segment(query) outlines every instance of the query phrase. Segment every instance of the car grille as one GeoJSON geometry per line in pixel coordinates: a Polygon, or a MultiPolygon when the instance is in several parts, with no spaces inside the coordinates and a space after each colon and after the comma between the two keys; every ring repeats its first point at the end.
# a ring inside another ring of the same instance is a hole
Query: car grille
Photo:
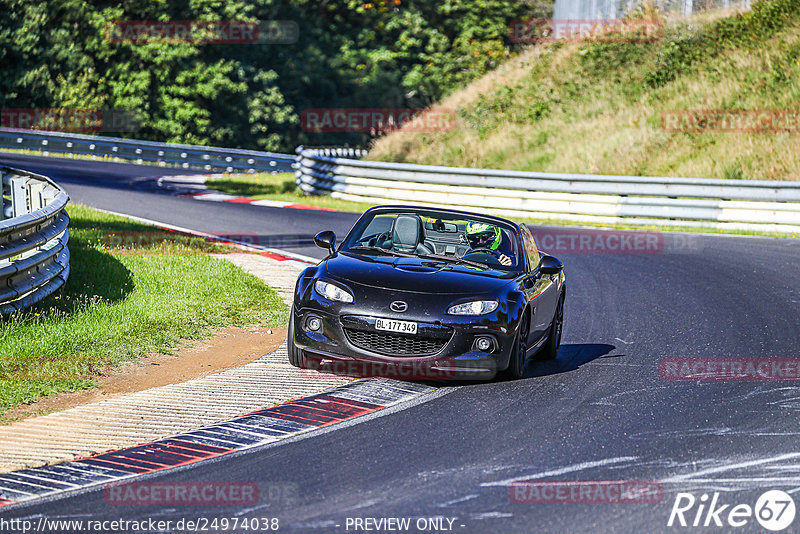
{"type": "Polygon", "coordinates": [[[365,350],[390,356],[421,356],[437,354],[447,343],[448,339],[401,335],[384,332],[364,331],[345,328],[345,332],[349,341],[355,346],[365,350]]]}

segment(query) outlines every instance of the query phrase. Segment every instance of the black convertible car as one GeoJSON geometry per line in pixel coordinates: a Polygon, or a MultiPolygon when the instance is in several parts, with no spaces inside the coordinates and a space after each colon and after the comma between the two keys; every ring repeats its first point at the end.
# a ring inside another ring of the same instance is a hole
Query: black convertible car
{"type": "Polygon", "coordinates": [[[330,253],[319,265],[305,269],[298,279],[289,327],[288,348],[290,364],[304,368],[325,365],[358,374],[381,375],[417,379],[487,379],[504,370],[511,378],[520,378],[527,357],[555,358],[560,344],[565,294],[565,278],[560,260],[540,252],[528,227],[504,219],[445,209],[378,206],[363,213],[338,248],[333,231],[323,231],[315,237],[316,244],[330,253]]]}

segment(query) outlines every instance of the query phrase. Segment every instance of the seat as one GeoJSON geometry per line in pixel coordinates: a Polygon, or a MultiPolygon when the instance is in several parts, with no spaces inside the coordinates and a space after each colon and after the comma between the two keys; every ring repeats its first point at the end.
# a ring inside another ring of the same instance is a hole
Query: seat
{"type": "Polygon", "coordinates": [[[422,220],[418,215],[410,214],[402,214],[397,216],[392,231],[392,242],[391,249],[398,252],[420,254],[431,254],[432,250],[423,243],[424,239],[424,230],[422,220]]]}

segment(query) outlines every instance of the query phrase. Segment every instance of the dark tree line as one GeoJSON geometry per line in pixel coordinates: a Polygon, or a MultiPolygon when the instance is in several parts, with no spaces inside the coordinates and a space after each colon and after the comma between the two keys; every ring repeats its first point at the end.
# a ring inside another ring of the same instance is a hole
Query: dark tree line
{"type": "Polygon", "coordinates": [[[288,151],[298,144],[365,144],[369,134],[305,132],[298,121],[302,110],[310,108],[416,108],[429,106],[440,97],[491,70],[513,51],[508,32],[508,22],[524,17],[547,16],[552,0],[253,0],[195,0],[190,3],[171,0],[135,0],[86,2],[81,0],[0,0],[0,108],[124,109],[135,115],[141,128],[131,136],[155,140],[288,151]],[[185,42],[115,42],[109,30],[114,21],[249,21],[288,20],[296,23],[298,41],[293,44],[209,44],[185,42]]]}

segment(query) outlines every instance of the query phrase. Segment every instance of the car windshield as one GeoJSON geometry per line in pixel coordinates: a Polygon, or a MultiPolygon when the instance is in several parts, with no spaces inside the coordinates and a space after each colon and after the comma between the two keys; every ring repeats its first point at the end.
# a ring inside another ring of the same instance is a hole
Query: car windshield
{"type": "Polygon", "coordinates": [[[523,259],[518,232],[512,224],[500,220],[478,216],[423,210],[397,209],[399,210],[369,212],[360,220],[347,237],[340,250],[356,254],[413,257],[464,265],[473,268],[489,268],[508,271],[519,271],[523,269],[523,259]]]}

